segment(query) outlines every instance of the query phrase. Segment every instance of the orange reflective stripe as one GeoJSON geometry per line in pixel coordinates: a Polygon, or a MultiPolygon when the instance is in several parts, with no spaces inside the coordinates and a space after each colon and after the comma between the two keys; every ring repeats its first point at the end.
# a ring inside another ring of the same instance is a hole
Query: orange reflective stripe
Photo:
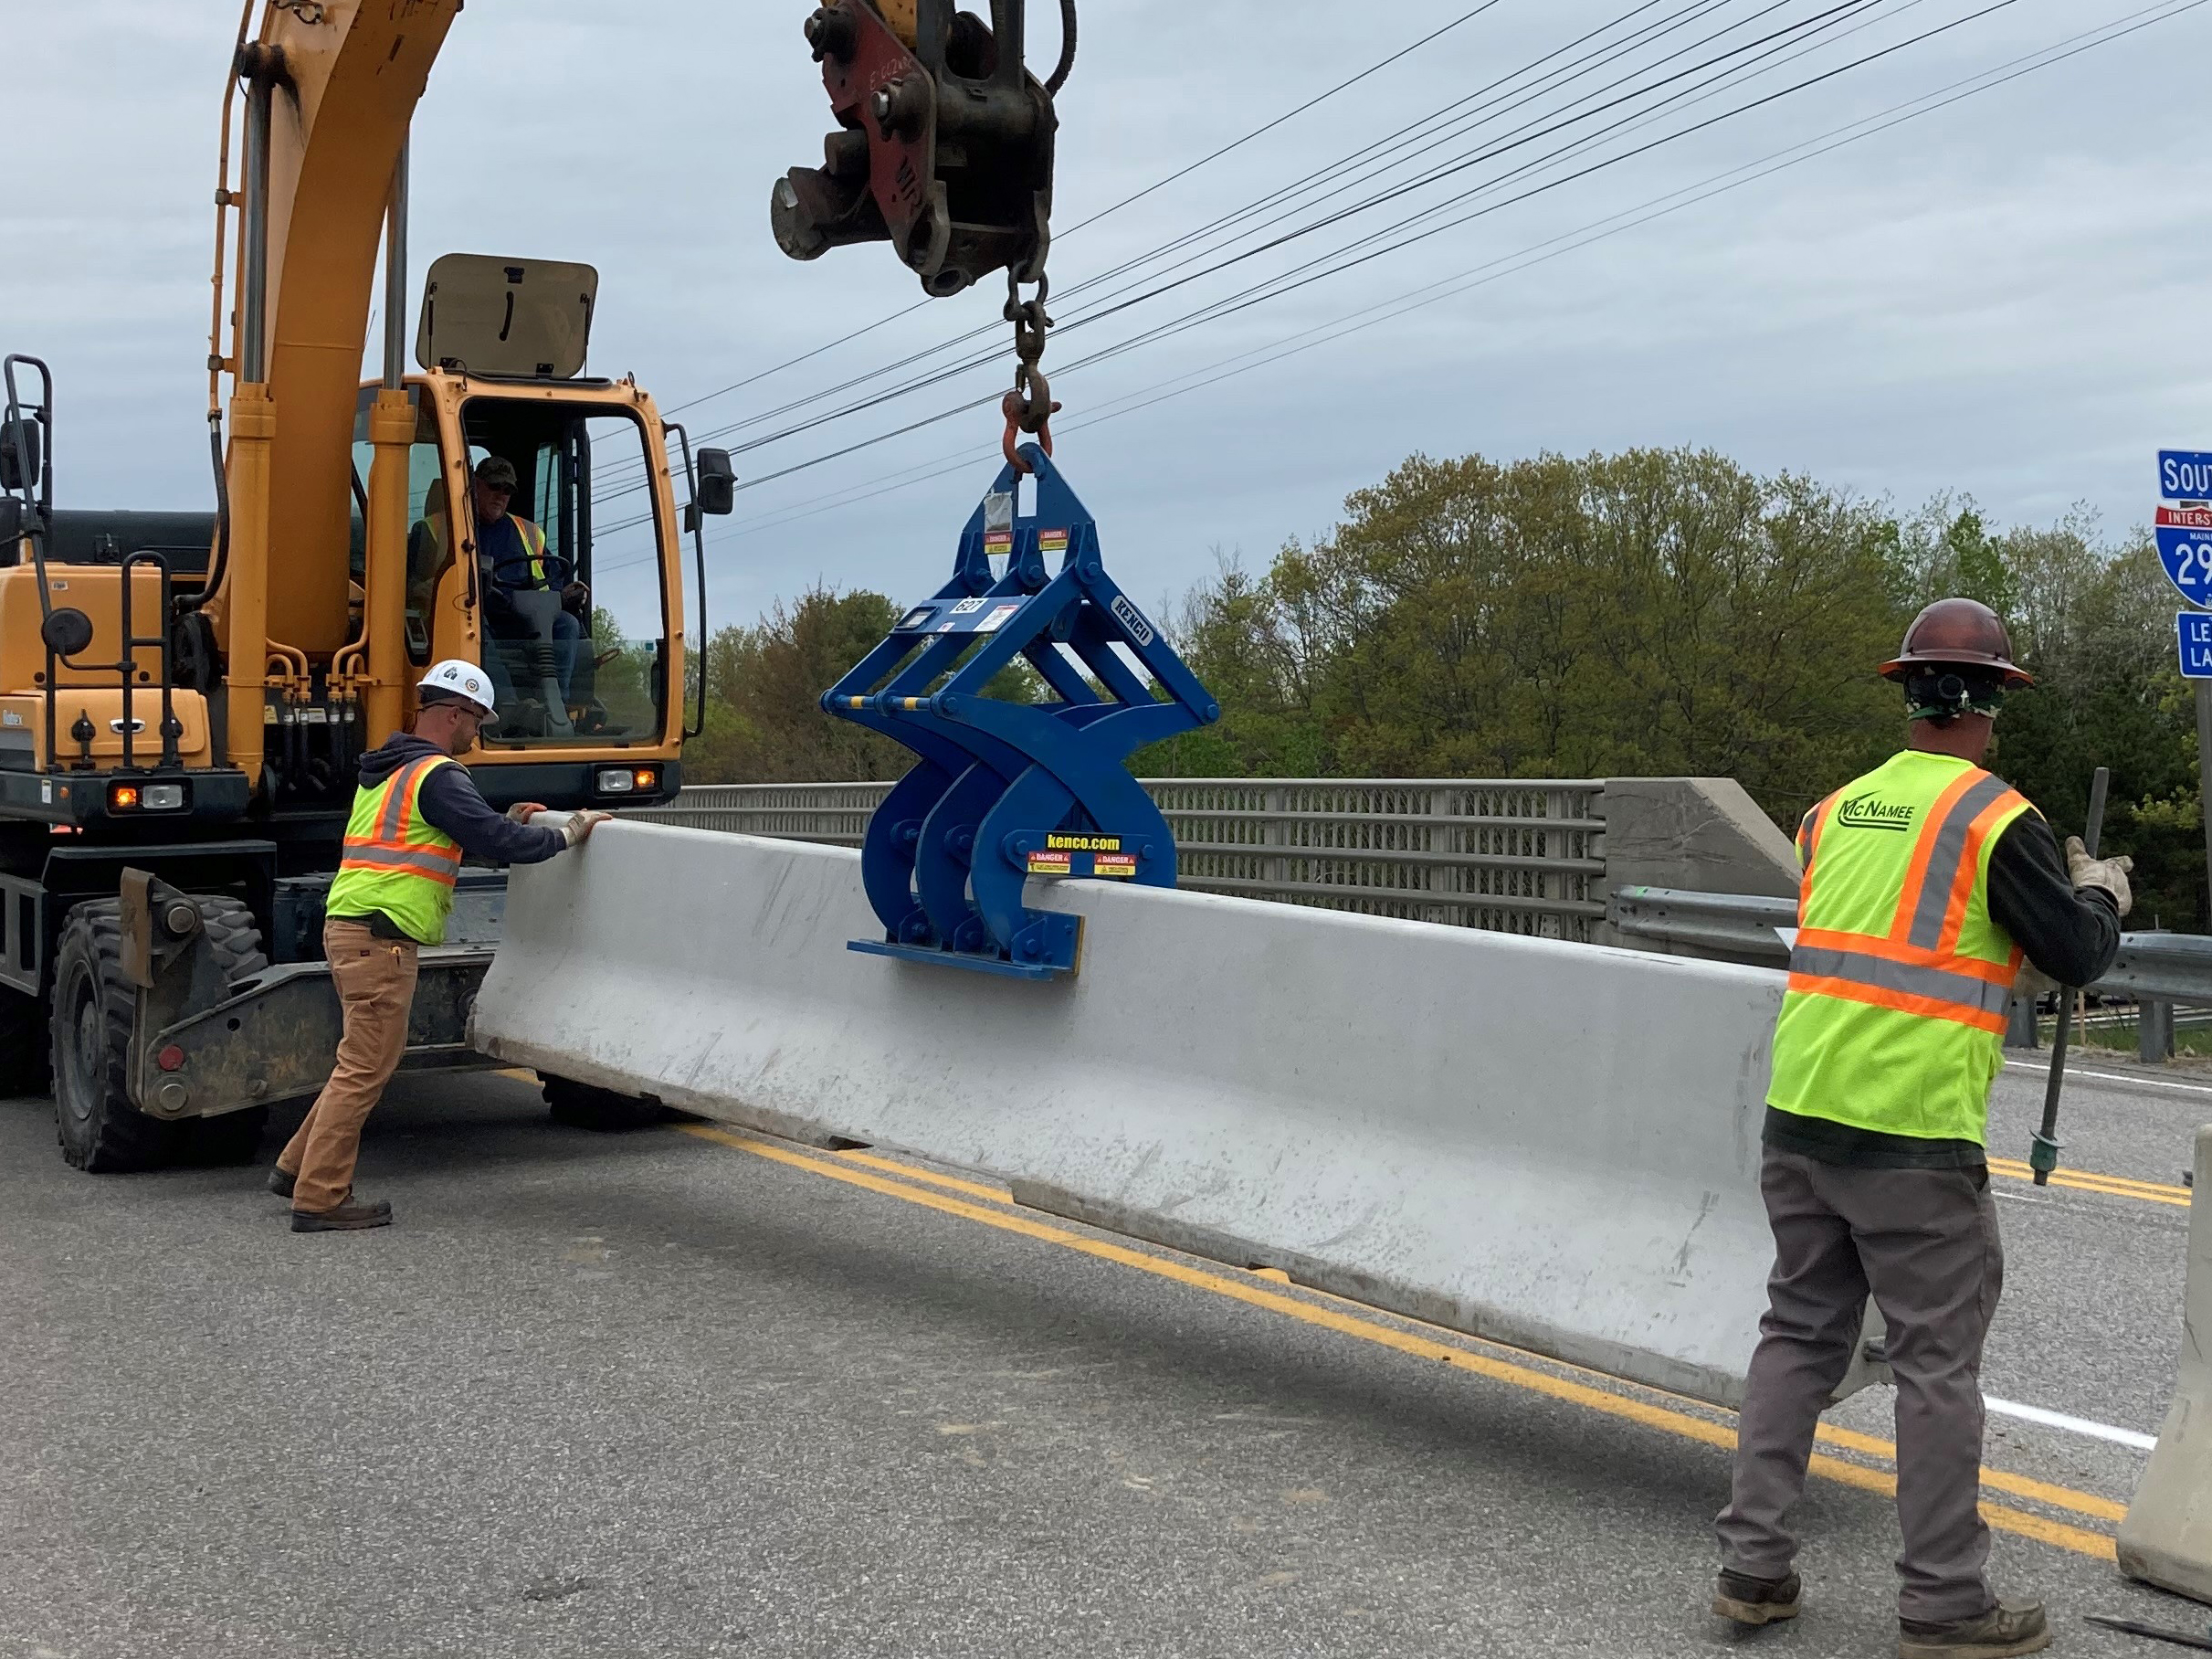
{"type": "Polygon", "coordinates": [[[1941,949],[1931,949],[1877,935],[1859,935],[1825,930],[1805,929],[1798,932],[1797,944],[1806,948],[1848,951],[1910,967],[1938,968],[2000,985],[2009,985],[2017,976],[2017,961],[2003,963],[1952,954],[1941,949]]]}
{"type": "MultiPolygon", "coordinates": [[[[1971,766],[1943,791],[1923,821],[1900,894],[1891,935],[1901,941],[1910,936],[1912,923],[1943,826],[1947,823],[1957,802],[1989,775],[1971,766]]],[[[1948,878],[1943,885],[1948,892],[1948,878]]]]}
{"type": "Polygon", "coordinates": [[[427,849],[406,851],[373,845],[363,846],[350,843],[341,864],[341,870],[396,872],[428,879],[448,887],[457,884],[462,861],[427,849]]]}
{"type": "Polygon", "coordinates": [[[1788,988],[1797,994],[1827,997],[1883,1008],[1924,1018],[1945,1020],[1999,1034],[2006,1030],[2006,1015],[1970,1009],[1957,1003],[1910,994],[1847,979],[1820,977],[1792,973],[1788,988]]]}
{"type": "Polygon", "coordinates": [[[1810,873],[1820,839],[1830,810],[1839,798],[1840,790],[1817,803],[1806,816],[1801,826],[1798,840],[1801,872],[1798,919],[1802,926],[1811,894],[1810,873]]]}
{"type": "Polygon", "coordinates": [[[1971,829],[1986,808],[2012,792],[2002,780],[1985,773],[1975,775],[1970,787],[1953,802],[1940,822],[1930,821],[1930,855],[1907,935],[1912,943],[1930,948],[1940,945],[1943,935],[1944,919],[1959,881],[1965,880],[1969,895],[1980,872],[1967,858],[1971,829]]]}
{"type": "Polygon", "coordinates": [[[546,579],[542,559],[547,542],[542,529],[531,521],[523,520],[518,516],[514,519],[518,534],[523,544],[534,582],[541,587],[545,586],[546,579]]]}
{"type": "Polygon", "coordinates": [[[2028,803],[2015,791],[2007,787],[1967,824],[1961,856],[1950,891],[1936,941],[1936,948],[1947,953],[1955,951],[1972,900],[1980,880],[1983,851],[2000,820],[2028,803]]]}
{"type": "Polygon", "coordinates": [[[387,782],[388,793],[378,821],[376,835],[371,838],[347,838],[346,846],[376,846],[406,850],[415,844],[406,840],[407,831],[416,820],[420,789],[430,773],[440,766],[450,763],[437,756],[410,764],[387,782]]]}

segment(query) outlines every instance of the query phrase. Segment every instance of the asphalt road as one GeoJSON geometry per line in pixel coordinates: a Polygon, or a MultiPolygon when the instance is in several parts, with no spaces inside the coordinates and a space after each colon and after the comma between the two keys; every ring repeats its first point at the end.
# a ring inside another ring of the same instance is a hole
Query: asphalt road
{"type": "MultiPolygon", "coordinates": [[[[684,1655],[1694,1654],[1740,1647],[1804,1656],[1894,1653],[1884,1392],[1839,1411],[1803,1515],[1809,1606],[1799,1622],[1743,1643],[1705,1613],[1730,1429],[1726,1415],[1016,1209],[987,1183],[871,1154],[821,1154],[694,1124],[609,1139],[551,1127],[527,1082],[496,1075],[400,1085],[371,1126],[361,1185],[396,1204],[399,1226],[364,1236],[292,1236],[255,1169],[90,1179],[61,1166],[42,1104],[0,1105],[0,1659],[684,1655]]],[[[2144,1193],[2001,1181],[2011,1273],[1986,1377],[1991,1395],[2131,1431],[2156,1430],[2178,1348],[2186,1168],[2195,1124],[2212,1117],[2212,1079],[2175,1073],[2070,1091],[2069,1166],[2144,1183],[2144,1193]]],[[[2144,1455],[2107,1439],[1995,1417],[1987,1457],[1999,1586],[2050,1600],[2067,1654],[2156,1653],[2079,1621],[2097,1610],[2202,1629],[2212,1613],[2120,1582],[2109,1538],[2144,1455]]],[[[2042,1079],[2023,1069],[2000,1083],[1992,1146],[2022,1157],[2042,1079]]]]}

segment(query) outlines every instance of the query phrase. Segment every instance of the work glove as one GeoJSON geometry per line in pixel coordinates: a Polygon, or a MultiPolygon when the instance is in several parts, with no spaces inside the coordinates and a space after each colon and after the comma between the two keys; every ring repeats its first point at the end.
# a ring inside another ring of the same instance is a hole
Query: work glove
{"type": "Polygon", "coordinates": [[[535,816],[547,810],[542,804],[530,802],[520,802],[511,807],[505,816],[519,824],[528,824],[535,816]]]}
{"type": "Polygon", "coordinates": [[[570,815],[562,831],[569,848],[573,849],[587,840],[597,825],[609,820],[613,815],[607,812],[594,810],[581,810],[570,815]]]}
{"type": "Polygon", "coordinates": [[[2114,899],[2120,917],[2125,918],[2132,910],[2133,900],[2129,874],[2133,868],[2132,858],[2125,856],[2101,860],[2089,855],[2080,837],[2070,837],[2064,843],[2071,881],[2077,891],[2090,887],[2106,892],[2114,899]]]}

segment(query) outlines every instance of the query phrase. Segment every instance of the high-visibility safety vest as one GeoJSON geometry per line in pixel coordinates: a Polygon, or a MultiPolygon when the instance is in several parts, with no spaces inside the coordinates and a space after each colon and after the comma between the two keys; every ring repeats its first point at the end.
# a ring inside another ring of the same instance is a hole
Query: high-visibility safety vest
{"type": "Polygon", "coordinates": [[[1959,758],[1908,750],[1822,801],[1804,820],[1797,847],[1805,871],[1787,991],[1775,1033],[1769,1104],[1782,1111],[1905,1137],[1984,1142],[1989,1088],[2001,1066],[2007,1003],[2022,962],[2022,951],[1988,914],[1986,873],[2002,831],[2034,808],[2002,780],[1959,758]]]}
{"type": "Polygon", "coordinates": [[[424,783],[437,767],[458,763],[441,755],[406,764],[378,787],[358,789],[344,840],[341,866],[325,903],[328,914],[347,915],[380,910],[413,939],[427,946],[442,943],[462,860],[460,845],[420,816],[419,797],[424,783]]]}
{"type": "Polygon", "coordinates": [[[542,588],[546,586],[546,574],[543,557],[547,544],[546,534],[541,526],[518,515],[510,514],[511,521],[515,524],[523,545],[534,587],[542,588]]]}

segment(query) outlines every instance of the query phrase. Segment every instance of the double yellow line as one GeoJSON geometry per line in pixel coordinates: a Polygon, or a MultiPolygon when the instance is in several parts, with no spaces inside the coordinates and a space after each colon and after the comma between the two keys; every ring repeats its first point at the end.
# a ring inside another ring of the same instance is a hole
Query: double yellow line
{"type": "MultiPolygon", "coordinates": [[[[2190,1189],[2087,1171],[2059,1170],[2050,1175],[2050,1186],[2184,1208],[2190,1206],[2192,1196],[2190,1189]]],[[[1987,1164],[1992,1174],[2001,1178],[2033,1182],[2033,1170],[2028,1163],[2006,1158],[1990,1158],[1987,1164]]]]}
{"type": "MultiPolygon", "coordinates": [[[[1490,1380],[1721,1449],[1733,1451],[1737,1439],[1732,1424],[1691,1400],[1671,1405],[1627,1394],[1467,1346],[1475,1339],[1442,1331],[1431,1337],[1407,1321],[1318,1293],[1292,1294],[1272,1286],[1289,1283],[1279,1273],[1237,1273],[1069,1231],[1016,1206],[1008,1190],[863,1151],[819,1153],[704,1124],[683,1124],[683,1133],[803,1171],[1149,1274],[1397,1352],[1448,1365],[1490,1380]]],[[[1823,1423],[1817,1438],[1835,1451],[1814,1453],[1812,1472],[1833,1482],[1887,1495],[1895,1494],[1895,1445],[1889,1442],[1823,1423]],[[1886,1469],[1835,1452],[1886,1462],[1886,1469]]],[[[1990,1527],[2109,1563],[2116,1559],[2112,1536],[1985,1498],[1980,1510],[1990,1527]]],[[[2078,1517],[2117,1525],[2126,1506],[2090,1494],[1985,1467],[1984,1488],[2078,1517]]]]}

